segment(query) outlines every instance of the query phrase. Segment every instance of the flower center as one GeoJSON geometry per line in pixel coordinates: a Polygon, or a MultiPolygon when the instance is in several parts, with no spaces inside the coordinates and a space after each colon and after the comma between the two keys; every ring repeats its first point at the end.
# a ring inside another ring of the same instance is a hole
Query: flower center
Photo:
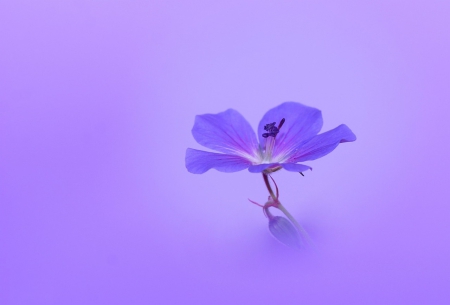
{"type": "Polygon", "coordinates": [[[278,134],[285,121],[284,117],[280,122],[277,128],[275,125],[277,123],[275,122],[264,125],[264,129],[266,132],[262,134],[262,137],[266,139],[265,143],[264,154],[263,163],[267,162],[268,163],[272,162],[272,155],[275,142],[276,135],[278,134]]]}
{"type": "Polygon", "coordinates": [[[264,130],[268,132],[261,135],[265,138],[268,138],[269,136],[274,137],[279,133],[279,129],[276,127],[275,126],[275,122],[271,123],[264,126],[264,130]]]}

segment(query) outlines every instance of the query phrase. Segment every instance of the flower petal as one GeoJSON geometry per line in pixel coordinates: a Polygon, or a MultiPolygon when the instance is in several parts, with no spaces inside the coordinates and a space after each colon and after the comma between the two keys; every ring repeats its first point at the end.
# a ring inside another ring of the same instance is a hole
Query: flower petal
{"type": "Polygon", "coordinates": [[[280,165],[285,169],[285,170],[293,172],[303,172],[308,170],[312,170],[312,168],[306,165],[301,164],[289,163],[284,163],[280,165]]]}
{"type": "Polygon", "coordinates": [[[197,115],[195,121],[192,133],[196,141],[200,144],[208,148],[221,152],[229,154],[242,156],[250,160],[255,160],[258,155],[258,145],[255,133],[244,117],[238,111],[231,109],[225,111],[217,114],[211,114],[197,115]]]}
{"type": "Polygon", "coordinates": [[[285,122],[276,138],[273,154],[273,159],[278,160],[287,159],[292,150],[300,144],[307,141],[318,134],[322,127],[323,123],[321,111],[315,108],[310,107],[294,102],[286,102],[268,111],[263,117],[258,126],[258,136],[261,147],[264,147],[266,139],[261,136],[264,132],[264,125],[275,122],[277,127],[279,123],[284,117],[285,122]]]}
{"type": "Polygon", "coordinates": [[[271,163],[269,164],[265,163],[263,164],[253,165],[248,168],[249,172],[254,173],[258,173],[262,172],[266,169],[270,167],[276,167],[281,165],[277,163],[271,163]]]}
{"type": "Polygon", "coordinates": [[[356,140],[356,136],[354,134],[345,124],[342,124],[337,127],[331,130],[316,136],[306,143],[297,149],[289,160],[291,162],[299,162],[317,159],[326,155],[332,151],[337,147],[339,143],[347,142],[351,142],[356,140]]]}
{"type": "Polygon", "coordinates": [[[242,170],[248,168],[251,164],[251,162],[244,158],[236,155],[231,155],[215,153],[207,152],[189,148],[186,150],[185,163],[186,167],[189,172],[196,174],[201,174],[207,171],[212,168],[222,172],[234,172],[242,170]]]}

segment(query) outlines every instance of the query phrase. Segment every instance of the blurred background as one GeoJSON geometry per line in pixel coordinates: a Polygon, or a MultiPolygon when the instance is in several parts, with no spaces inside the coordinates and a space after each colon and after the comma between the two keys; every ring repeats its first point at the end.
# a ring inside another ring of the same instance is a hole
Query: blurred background
{"type": "Polygon", "coordinates": [[[37,304],[450,304],[450,260],[449,115],[450,89],[450,1],[22,1],[1,1],[0,6],[0,304],[37,304]],[[315,253],[290,250],[271,237],[262,210],[246,199],[262,202],[268,197],[261,176],[244,171],[227,175],[213,170],[199,176],[188,173],[183,162],[186,147],[201,149],[190,133],[196,114],[220,112],[232,107],[244,115],[255,129],[264,112],[284,101],[297,101],[323,110],[324,132],[345,122],[359,138],[356,142],[341,144],[332,154],[307,164],[315,169],[304,176],[284,171],[275,174],[283,204],[313,236],[319,250],[315,253]]]}

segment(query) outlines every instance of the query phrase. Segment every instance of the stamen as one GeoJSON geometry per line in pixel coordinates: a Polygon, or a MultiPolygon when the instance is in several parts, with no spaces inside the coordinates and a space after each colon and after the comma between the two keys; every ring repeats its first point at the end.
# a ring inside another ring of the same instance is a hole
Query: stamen
{"type": "Polygon", "coordinates": [[[280,122],[277,128],[275,125],[277,123],[275,122],[267,124],[264,126],[264,130],[268,132],[267,133],[263,133],[262,136],[262,137],[267,138],[270,136],[275,137],[279,132],[279,130],[283,125],[285,121],[285,118],[283,118],[280,122]]]}
{"type": "Polygon", "coordinates": [[[275,123],[277,122],[272,122],[274,123],[267,124],[264,126],[264,130],[269,132],[265,133],[264,133],[261,135],[265,138],[269,137],[270,136],[275,137],[278,133],[279,131],[277,127],[275,127],[275,123]]]}
{"type": "Polygon", "coordinates": [[[276,122],[269,123],[264,126],[264,130],[268,132],[262,134],[262,138],[266,138],[264,152],[264,161],[270,162],[272,158],[272,154],[275,143],[275,139],[285,121],[284,117],[280,122],[277,128],[276,125],[275,127],[276,122]]]}
{"type": "Polygon", "coordinates": [[[281,129],[281,128],[283,125],[285,121],[285,118],[283,118],[280,122],[278,126],[278,130],[281,129]]]}
{"type": "Polygon", "coordinates": [[[264,130],[269,131],[273,128],[276,122],[272,122],[274,123],[267,124],[264,126],[264,130]]]}

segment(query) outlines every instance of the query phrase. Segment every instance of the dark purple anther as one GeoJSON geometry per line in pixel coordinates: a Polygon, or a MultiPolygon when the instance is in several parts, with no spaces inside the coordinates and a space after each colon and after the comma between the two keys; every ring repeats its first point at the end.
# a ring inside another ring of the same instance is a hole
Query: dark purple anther
{"type": "Polygon", "coordinates": [[[264,126],[264,130],[269,131],[273,128],[274,128],[275,122],[269,124],[267,124],[264,126]]]}
{"type": "Polygon", "coordinates": [[[275,137],[279,132],[279,130],[284,123],[285,121],[284,117],[280,122],[279,126],[277,127],[275,126],[276,122],[271,123],[264,126],[264,130],[269,132],[262,134],[262,137],[266,138],[270,136],[275,137]]]}
{"type": "Polygon", "coordinates": [[[278,126],[278,130],[279,128],[280,130],[283,125],[285,121],[285,118],[283,118],[280,122],[278,126]]]}

